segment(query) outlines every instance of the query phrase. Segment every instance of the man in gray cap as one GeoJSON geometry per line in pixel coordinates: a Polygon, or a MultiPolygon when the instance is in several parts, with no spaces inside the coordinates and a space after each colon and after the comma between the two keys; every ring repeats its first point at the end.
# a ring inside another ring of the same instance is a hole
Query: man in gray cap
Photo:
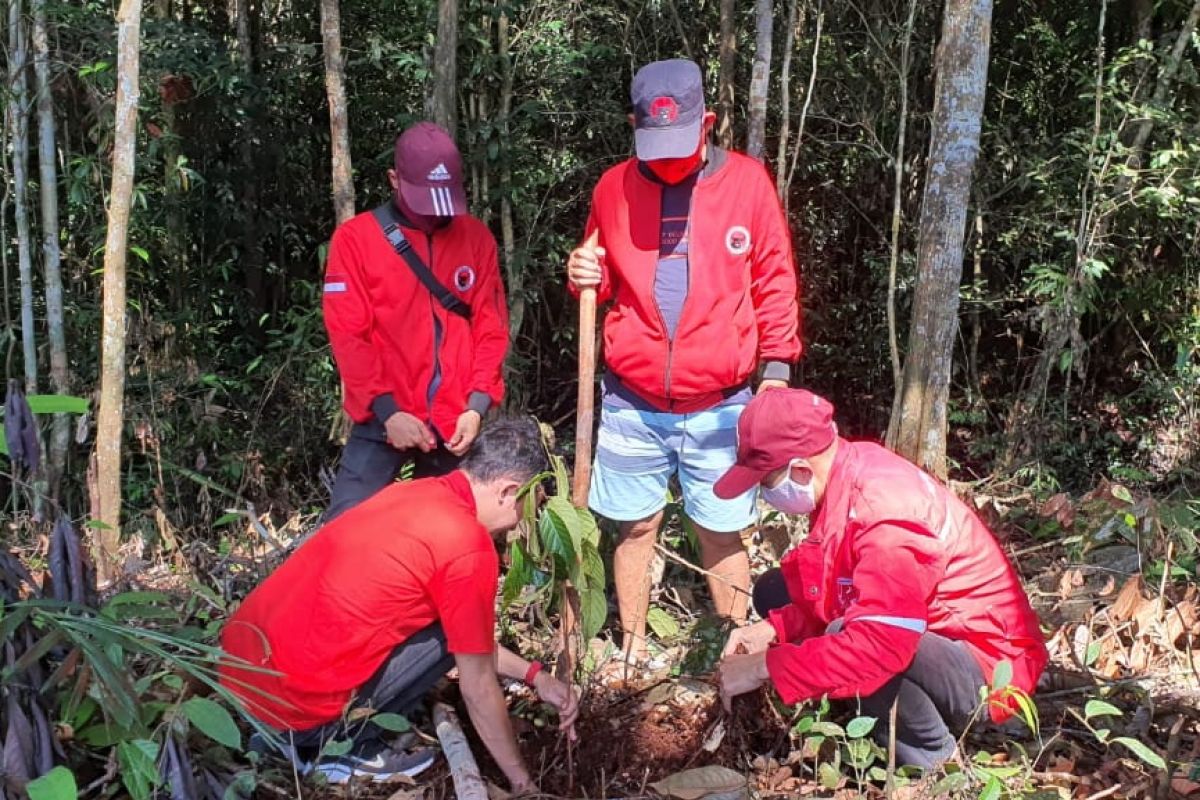
{"type": "Polygon", "coordinates": [[[713,482],[736,461],[736,420],[754,391],[786,386],[800,353],[797,277],[787,225],[770,178],[759,162],[714,146],[708,139],[716,116],[705,108],[700,68],[691,61],[675,59],[648,64],[635,75],[631,90],[636,156],[606,171],[595,188],[583,243],[570,254],[567,267],[571,291],[594,288],[600,303],[612,301],[604,322],[605,373],[601,417],[589,503],[593,510],[620,523],[620,539],[614,555],[614,575],[627,659],[634,662],[646,657],[645,628],[651,563],[672,476],[678,478],[685,512],[696,532],[717,613],[741,623],[746,615],[750,565],[739,534],[756,520],[755,488],[727,501],[713,495],[713,482]]]}
{"type": "Polygon", "coordinates": [[[332,237],[323,290],[324,319],[343,384],[345,410],[355,423],[343,453],[326,519],[332,519],[389,484],[405,463],[414,463],[416,477],[443,475],[453,470],[479,433],[484,414],[503,397],[502,367],[508,347],[508,319],[504,290],[498,269],[496,241],[486,226],[468,213],[461,157],[449,135],[434,123],[422,122],[410,127],[396,140],[394,169],[387,172],[394,196],[380,207],[356,216],[339,227],[332,237]]]}

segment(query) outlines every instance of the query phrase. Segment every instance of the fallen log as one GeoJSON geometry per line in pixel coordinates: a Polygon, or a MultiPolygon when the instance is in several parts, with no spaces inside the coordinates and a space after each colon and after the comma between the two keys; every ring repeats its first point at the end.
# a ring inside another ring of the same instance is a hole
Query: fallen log
{"type": "Polygon", "coordinates": [[[455,712],[449,705],[439,702],[434,705],[432,714],[437,736],[447,760],[458,800],[488,800],[487,788],[455,712]]]}

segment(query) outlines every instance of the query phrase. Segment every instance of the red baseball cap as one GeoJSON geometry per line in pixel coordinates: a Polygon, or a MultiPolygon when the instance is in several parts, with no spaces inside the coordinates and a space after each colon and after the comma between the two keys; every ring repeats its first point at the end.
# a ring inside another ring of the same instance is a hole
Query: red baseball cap
{"type": "Polygon", "coordinates": [[[403,132],[397,139],[395,145],[394,163],[399,182],[399,190],[406,205],[419,215],[446,217],[468,213],[466,194],[463,187],[463,169],[461,155],[446,130],[431,122],[419,122],[403,132]]]}
{"type": "Polygon", "coordinates": [[[721,499],[732,499],[750,490],[772,472],[787,465],[795,458],[808,458],[823,452],[831,446],[837,434],[833,418],[834,408],[827,400],[805,389],[770,389],[755,396],[741,414],[738,424],[738,442],[736,462],[715,484],[713,491],[721,499]]]}

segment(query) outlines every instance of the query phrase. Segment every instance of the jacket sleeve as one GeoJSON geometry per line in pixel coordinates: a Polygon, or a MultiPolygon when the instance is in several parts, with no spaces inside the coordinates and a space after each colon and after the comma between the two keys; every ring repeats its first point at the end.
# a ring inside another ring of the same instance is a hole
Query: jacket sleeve
{"type": "Polygon", "coordinates": [[[347,413],[359,423],[370,417],[372,401],[383,396],[394,407],[390,388],[386,382],[381,361],[371,341],[371,334],[374,324],[374,315],[370,297],[366,293],[362,255],[356,242],[343,225],[333,235],[327,260],[322,299],[324,321],[330,340],[335,361],[345,388],[347,413]]]}
{"type": "Polygon", "coordinates": [[[751,269],[751,299],[755,308],[759,338],[759,357],[761,362],[795,363],[800,357],[798,282],[790,235],[784,214],[765,170],[761,175],[755,230],[752,235],[754,241],[751,269]]]}
{"type": "Polygon", "coordinates": [[[915,656],[920,637],[926,631],[929,601],[945,570],[945,556],[940,542],[926,531],[895,521],[878,524],[857,535],[855,543],[855,566],[851,577],[856,596],[843,616],[844,626],[836,633],[817,636],[795,644],[774,645],[765,656],[770,679],[785,703],[790,704],[819,697],[844,698],[869,696],[907,668],[915,656]]]}
{"type": "Polygon", "coordinates": [[[502,401],[504,392],[503,367],[509,344],[509,319],[505,292],[499,269],[496,241],[485,228],[481,236],[481,254],[478,262],[479,284],[471,302],[471,329],[473,348],[473,368],[469,393],[468,407],[484,413],[492,405],[497,405],[502,401]],[[483,397],[491,401],[484,405],[483,397]]]}
{"type": "MultiPolygon", "coordinates": [[[[612,292],[611,273],[607,263],[607,259],[601,259],[601,282],[597,289],[597,302],[598,306],[608,301],[611,297],[612,292]]],[[[599,185],[593,195],[593,204],[586,224],[584,237],[580,244],[587,241],[599,228],[599,224],[596,214],[596,204],[599,191],[599,185]]],[[[570,294],[577,299],[581,296],[579,291],[568,279],[567,283],[570,294]]],[[[604,247],[603,232],[601,231],[599,245],[604,247]]]]}
{"type": "Polygon", "coordinates": [[[815,635],[821,632],[822,628],[820,621],[812,614],[810,609],[794,602],[786,606],[769,612],[768,619],[775,629],[778,643],[794,643],[815,635]]]}

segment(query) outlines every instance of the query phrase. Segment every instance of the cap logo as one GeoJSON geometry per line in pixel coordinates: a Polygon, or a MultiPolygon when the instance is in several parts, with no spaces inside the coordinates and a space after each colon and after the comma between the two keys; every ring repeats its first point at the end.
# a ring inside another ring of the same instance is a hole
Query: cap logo
{"type": "Polygon", "coordinates": [[[449,188],[443,187],[429,187],[429,192],[435,215],[443,217],[453,216],[457,213],[453,202],[453,198],[449,188]]]}
{"type": "Polygon", "coordinates": [[[434,181],[448,181],[452,180],[452,175],[446,167],[444,163],[439,163],[427,176],[427,180],[434,181]]]}
{"type": "Polygon", "coordinates": [[[649,115],[657,124],[666,125],[672,124],[677,120],[679,112],[678,105],[674,98],[667,96],[660,96],[655,98],[650,104],[649,109],[649,115]]]}
{"type": "Polygon", "coordinates": [[[728,251],[731,255],[738,256],[744,255],[750,249],[751,243],[750,235],[747,229],[743,226],[733,226],[727,230],[725,238],[725,244],[728,251]]]}
{"type": "Polygon", "coordinates": [[[464,293],[471,289],[475,284],[476,280],[476,274],[472,267],[468,265],[461,265],[454,271],[453,278],[455,287],[460,293],[464,293]]]}

